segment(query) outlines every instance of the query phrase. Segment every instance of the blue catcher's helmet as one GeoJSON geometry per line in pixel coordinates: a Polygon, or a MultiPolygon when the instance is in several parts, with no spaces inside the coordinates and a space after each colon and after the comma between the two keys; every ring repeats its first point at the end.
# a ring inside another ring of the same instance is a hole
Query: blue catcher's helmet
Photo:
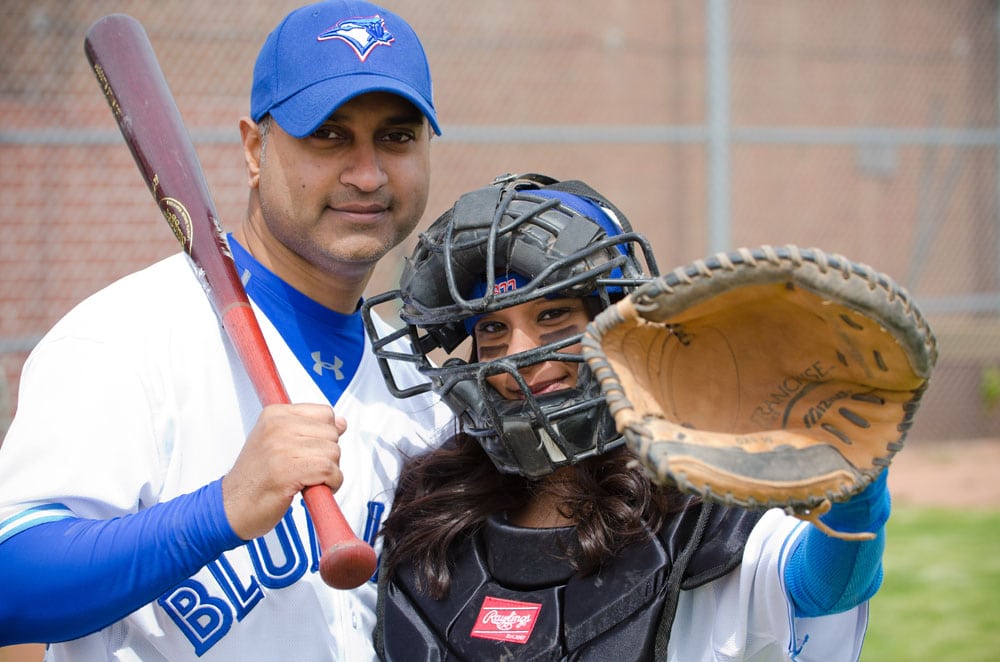
{"type": "Polygon", "coordinates": [[[399,398],[434,389],[451,407],[459,418],[464,431],[479,441],[500,471],[534,477],[545,475],[557,468],[606,451],[622,443],[597,383],[579,354],[562,351],[580,341],[580,334],[523,352],[484,362],[453,356],[436,365],[430,353],[452,354],[469,337],[475,318],[543,297],[593,297],[592,311],[602,309],[658,274],[648,240],[632,230],[626,217],[599,193],[580,181],[561,182],[542,175],[506,175],[489,186],[465,194],[422,235],[401,276],[400,289],[365,301],[363,313],[375,353],[390,389],[399,398]],[[577,388],[533,396],[518,370],[547,360],[579,363],[577,388]],[[401,302],[403,328],[381,338],[372,319],[372,308],[389,301],[401,302]],[[390,366],[396,361],[414,362],[430,383],[403,389],[396,383],[390,366]],[[520,382],[525,399],[505,401],[485,379],[506,372],[520,382]],[[402,339],[409,338],[409,352],[400,349],[402,339]]]}

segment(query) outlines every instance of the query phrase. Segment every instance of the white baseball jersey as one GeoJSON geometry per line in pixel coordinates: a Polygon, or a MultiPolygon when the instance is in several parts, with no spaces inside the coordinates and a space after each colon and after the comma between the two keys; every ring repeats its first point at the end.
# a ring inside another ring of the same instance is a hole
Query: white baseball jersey
{"type": "Polygon", "coordinates": [[[786,563],[796,541],[809,525],[775,508],[766,512],[753,529],[748,539],[740,566],[724,576],[692,590],[681,591],[668,649],[668,662],[854,662],[858,660],[867,626],[868,602],[842,613],[815,618],[795,618],[783,581],[786,563]]]}
{"type": "MultiPolygon", "coordinates": [[[[197,489],[223,476],[231,467],[261,409],[257,396],[226,339],[185,254],[178,254],[123,279],[87,299],[60,321],[35,348],[24,367],[17,414],[0,451],[0,522],[13,528],[27,525],[26,509],[47,504],[63,504],[76,517],[103,519],[129,514],[197,489]]],[[[373,581],[349,592],[328,588],[318,575],[318,554],[302,502],[298,498],[287,516],[270,534],[231,550],[156,600],[108,627],[83,638],[49,647],[47,660],[141,660],[145,662],[191,660],[371,660],[376,588],[373,581]]],[[[453,432],[451,411],[432,394],[398,401],[389,394],[367,341],[357,372],[333,408],[349,423],[341,441],[344,484],[335,497],[357,536],[371,541],[391,504],[395,482],[405,457],[425,451],[453,432]]],[[[292,402],[327,402],[313,379],[264,315],[257,315],[292,402]]],[[[402,385],[423,379],[414,369],[396,380],[402,385]]]]}

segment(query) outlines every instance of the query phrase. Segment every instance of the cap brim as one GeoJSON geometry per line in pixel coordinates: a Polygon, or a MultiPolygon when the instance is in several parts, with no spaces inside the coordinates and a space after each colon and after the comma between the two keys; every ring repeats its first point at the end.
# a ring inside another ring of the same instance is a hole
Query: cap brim
{"type": "Polygon", "coordinates": [[[351,73],[353,74],[323,80],[297,93],[271,108],[269,112],[285,132],[297,138],[303,138],[314,132],[339,107],[354,97],[373,92],[386,92],[396,94],[416,106],[427,118],[436,135],[441,135],[434,109],[425,99],[410,86],[392,78],[380,75],[351,73]]]}

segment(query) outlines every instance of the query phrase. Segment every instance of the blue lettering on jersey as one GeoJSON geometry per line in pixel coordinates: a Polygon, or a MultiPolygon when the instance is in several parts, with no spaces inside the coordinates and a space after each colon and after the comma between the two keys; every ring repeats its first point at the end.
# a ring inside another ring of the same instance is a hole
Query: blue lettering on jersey
{"type": "Polygon", "coordinates": [[[263,586],[277,589],[286,587],[298,580],[306,572],[307,564],[305,549],[292,520],[292,512],[290,508],[272,532],[277,539],[277,549],[273,545],[268,536],[257,538],[248,546],[257,577],[263,586]]]}
{"type": "MultiPolygon", "coordinates": [[[[306,518],[309,554],[298,529],[294,525],[291,508],[271,533],[247,543],[239,549],[246,549],[255,570],[249,577],[240,577],[224,554],[206,566],[215,582],[209,585],[193,578],[188,578],[158,598],[157,603],[191,643],[196,655],[200,657],[229,633],[234,622],[241,622],[267,595],[265,590],[279,590],[293,584],[307,572],[318,573],[321,553],[312,521],[306,510],[306,518]]],[[[370,544],[374,543],[386,509],[385,503],[369,501],[363,539],[370,544]]],[[[370,581],[377,581],[377,570],[370,581]]],[[[227,555],[238,552],[232,549],[227,555]]],[[[305,511],[304,500],[300,505],[305,511]]]]}
{"type": "MultiPolygon", "coordinates": [[[[380,528],[385,508],[385,504],[380,502],[368,501],[368,513],[364,533],[362,539],[370,545],[374,547],[376,537],[380,528]]],[[[376,570],[370,580],[376,584],[378,580],[378,570],[381,562],[376,563],[376,570]]]]}
{"type": "Polygon", "coordinates": [[[209,564],[208,569],[224,592],[229,602],[235,608],[236,621],[241,621],[264,596],[263,590],[255,577],[251,576],[245,585],[224,555],[209,564]]]}
{"type": "Polygon", "coordinates": [[[229,632],[233,618],[231,608],[225,600],[210,596],[202,583],[189,578],[157,600],[161,606],[190,641],[199,657],[207,651],[229,632]]]}
{"type": "Polygon", "coordinates": [[[305,504],[304,500],[300,500],[300,505],[305,513],[306,520],[309,524],[307,528],[308,532],[311,555],[311,561],[309,569],[309,573],[315,573],[319,571],[320,558],[322,554],[317,535],[307,508],[305,504]]]}

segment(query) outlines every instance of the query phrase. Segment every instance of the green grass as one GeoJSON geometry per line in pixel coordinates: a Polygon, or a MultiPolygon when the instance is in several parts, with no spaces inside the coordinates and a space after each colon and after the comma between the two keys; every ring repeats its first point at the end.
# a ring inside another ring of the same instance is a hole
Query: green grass
{"type": "Polygon", "coordinates": [[[1000,659],[1000,511],[975,512],[910,508],[895,508],[887,528],[887,546],[884,558],[885,575],[882,587],[871,602],[869,627],[861,658],[861,662],[991,662],[1000,659]]]}

